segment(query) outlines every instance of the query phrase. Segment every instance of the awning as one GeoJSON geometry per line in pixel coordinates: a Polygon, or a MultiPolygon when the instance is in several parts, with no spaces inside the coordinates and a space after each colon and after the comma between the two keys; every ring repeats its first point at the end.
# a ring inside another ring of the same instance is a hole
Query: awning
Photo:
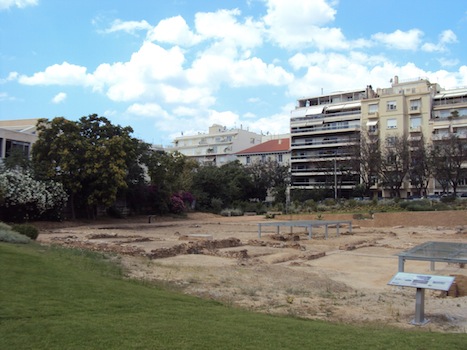
{"type": "Polygon", "coordinates": [[[338,105],[331,105],[325,110],[330,111],[334,111],[341,110],[343,109],[345,105],[344,104],[340,104],[338,105]]]}
{"type": "Polygon", "coordinates": [[[367,121],[366,125],[369,126],[374,126],[378,124],[378,120],[374,121],[367,121]]]}
{"type": "Polygon", "coordinates": [[[336,111],[352,109],[361,107],[361,102],[353,102],[349,103],[332,105],[331,105],[326,108],[327,111],[336,111]]]}
{"type": "Polygon", "coordinates": [[[445,129],[449,128],[449,125],[434,125],[433,128],[436,129],[445,129]]]}
{"type": "Polygon", "coordinates": [[[459,89],[461,90],[449,91],[444,93],[442,92],[434,96],[434,99],[438,99],[456,97],[463,96],[467,96],[467,89],[459,89]]]}
{"type": "Polygon", "coordinates": [[[310,115],[317,115],[322,114],[324,110],[327,107],[324,105],[318,105],[320,106],[315,106],[304,108],[299,108],[291,111],[291,117],[293,118],[297,118],[304,117],[310,115]]]}
{"type": "Polygon", "coordinates": [[[323,120],[321,119],[317,119],[319,120],[308,121],[306,124],[306,126],[320,125],[323,124],[323,120]]]}
{"type": "Polygon", "coordinates": [[[306,115],[313,115],[322,114],[326,106],[324,105],[318,105],[320,106],[316,106],[308,107],[306,111],[306,115]]]}

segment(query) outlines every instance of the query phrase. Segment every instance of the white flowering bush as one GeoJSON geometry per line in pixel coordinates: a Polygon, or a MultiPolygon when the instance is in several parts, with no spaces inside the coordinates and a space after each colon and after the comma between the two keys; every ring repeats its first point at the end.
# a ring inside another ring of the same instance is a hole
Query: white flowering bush
{"type": "Polygon", "coordinates": [[[7,170],[0,174],[0,201],[1,215],[3,219],[11,221],[43,218],[52,219],[59,219],[62,211],[67,201],[68,197],[61,184],[53,181],[37,181],[28,173],[22,172],[15,170],[7,170]]]}

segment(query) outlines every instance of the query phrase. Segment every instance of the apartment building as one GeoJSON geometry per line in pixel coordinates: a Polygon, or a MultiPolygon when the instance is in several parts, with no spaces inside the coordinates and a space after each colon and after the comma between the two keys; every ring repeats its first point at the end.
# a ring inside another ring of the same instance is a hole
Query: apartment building
{"type": "Polygon", "coordinates": [[[200,164],[210,164],[220,166],[236,159],[236,153],[244,149],[260,144],[262,139],[262,135],[240,128],[228,128],[215,124],[209,127],[208,133],[200,133],[196,135],[184,136],[176,137],[173,142],[174,146],[168,150],[173,151],[177,151],[190,158],[196,159],[200,164]]]}
{"type": "MultiPolygon", "coordinates": [[[[400,81],[396,75],[391,81],[391,86],[386,88],[378,88],[373,96],[369,96],[361,101],[362,123],[362,132],[366,133],[367,140],[371,142],[376,138],[382,148],[391,146],[396,138],[401,138],[408,140],[409,152],[414,152],[421,139],[428,143],[431,142],[432,128],[431,124],[433,99],[440,89],[439,85],[430,83],[427,79],[415,79],[400,81]]],[[[418,193],[416,187],[406,178],[400,190],[401,197],[407,197],[418,193]]],[[[389,189],[381,188],[380,184],[375,180],[373,190],[378,196],[387,197],[391,196],[389,189]]],[[[435,182],[431,180],[428,190],[431,192],[435,182]]]]}
{"type": "Polygon", "coordinates": [[[38,119],[24,119],[22,120],[0,120],[0,161],[3,161],[3,159],[9,157],[14,150],[19,150],[26,156],[30,157],[32,146],[37,139],[36,130],[36,126],[38,119]]]}
{"type": "Polygon", "coordinates": [[[256,163],[263,163],[269,161],[275,161],[282,165],[290,165],[290,137],[284,138],[272,139],[254,146],[250,147],[239,152],[236,155],[241,164],[247,166],[256,163]]]}
{"type": "Polygon", "coordinates": [[[335,196],[349,196],[353,189],[360,181],[358,168],[355,164],[359,156],[358,149],[360,138],[361,114],[361,102],[363,98],[372,97],[373,92],[370,86],[365,89],[348,91],[299,99],[296,108],[291,113],[290,125],[291,135],[291,189],[320,189],[333,191],[335,196]]]}
{"type": "MultiPolygon", "coordinates": [[[[429,122],[429,127],[431,131],[431,138],[433,143],[441,142],[450,135],[456,135],[465,146],[465,150],[467,153],[467,88],[461,88],[463,89],[441,90],[433,97],[432,106],[432,117],[429,122]]],[[[467,193],[467,174],[458,182],[457,190],[461,193],[467,193]]],[[[443,186],[437,181],[433,181],[431,189],[432,193],[438,194],[444,191],[443,186]]],[[[467,162],[464,162],[463,166],[467,172],[467,162]]]]}

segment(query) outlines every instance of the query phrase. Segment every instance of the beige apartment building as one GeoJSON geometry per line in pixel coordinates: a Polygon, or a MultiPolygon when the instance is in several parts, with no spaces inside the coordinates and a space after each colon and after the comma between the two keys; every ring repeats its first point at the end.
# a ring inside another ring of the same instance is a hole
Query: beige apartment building
{"type": "Polygon", "coordinates": [[[237,159],[236,153],[242,150],[261,143],[262,139],[262,135],[240,128],[228,128],[215,124],[209,127],[208,133],[199,133],[195,135],[176,137],[173,142],[173,147],[168,151],[177,151],[190,158],[195,159],[202,164],[210,164],[220,166],[237,159]]]}
{"type": "MultiPolygon", "coordinates": [[[[425,79],[417,79],[402,81],[396,76],[392,80],[391,87],[377,89],[373,97],[362,99],[362,132],[366,133],[368,139],[377,137],[382,148],[391,146],[391,140],[402,138],[409,141],[409,149],[413,151],[413,145],[423,138],[427,143],[431,142],[432,128],[431,124],[433,99],[440,89],[439,84],[433,84],[425,79]]],[[[402,185],[400,193],[403,198],[416,194],[417,190],[412,185],[407,177],[402,185]]],[[[390,197],[389,190],[381,187],[379,183],[374,183],[373,190],[383,197],[390,197]]],[[[434,181],[430,181],[428,192],[433,193],[434,181]]]]}

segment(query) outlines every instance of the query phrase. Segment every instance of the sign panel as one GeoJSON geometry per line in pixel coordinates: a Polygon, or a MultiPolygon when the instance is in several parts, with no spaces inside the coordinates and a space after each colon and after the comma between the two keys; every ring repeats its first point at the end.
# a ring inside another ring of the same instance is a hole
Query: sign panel
{"type": "Polygon", "coordinates": [[[455,277],[447,276],[440,276],[410,273],[398,272],[392,279],[388,284],[388,285],[418,288],[448,291],[454,281],[455,277]]]}

